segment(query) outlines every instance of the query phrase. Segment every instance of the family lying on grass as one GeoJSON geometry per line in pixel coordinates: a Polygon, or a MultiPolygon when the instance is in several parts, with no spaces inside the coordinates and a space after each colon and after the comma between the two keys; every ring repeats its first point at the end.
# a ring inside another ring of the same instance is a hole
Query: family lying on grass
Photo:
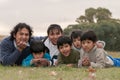
{"type": "Polygon", "coordinates": [[[34,66],[38,67],[40,66],[44,67],[51,66],[58,66],[65,65],[69,67],[87,67],[91,66],[97,68],[103,68],[116,66],[114,67],[120,67],[120,58],[114,58],[107,53],[104,49],[105,45],[105,43],[106,42],[97,40],[97,37],[93,30],[88,30],[83,32],[79,30],[76,30],[71,33],[70,37],[63,35],[63,31],[60,25],[54,24],[53,24],[48,27],[47,34],[48,36],[43,39],[39,38],[33,37],[32,36],[33,31],[31,27],[25,23],[18,23],[13,29],[10,34],[10,36],[2,40],[0,47],[0,63],[3,65],[9,65],[13,66],[15,65],[28,67],[29,66],[34,66]]]}

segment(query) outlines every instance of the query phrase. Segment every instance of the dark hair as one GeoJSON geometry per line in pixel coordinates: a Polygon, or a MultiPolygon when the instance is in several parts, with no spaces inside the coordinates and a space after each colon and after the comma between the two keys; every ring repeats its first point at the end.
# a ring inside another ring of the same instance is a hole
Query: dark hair
{"type": "Polygon", "coordinates": [[[45,54],[46,47],[42,41],[38,40],[33,40],[32,42],[31,40],[30,49],[31,53],[35,53],[44,52],[45,54]]]}
{"type": "Polygon", "coordinates": [[[25,23],[18,23],[13,29],[10,33],[11,37],[11,40],[14,40],[14,35],[16,35],[16,33],[20,30],[24,28],[28,29],[30,38],[32,36],[32,32],[33,32],[31,27],[25,23]]]}
{"type": "Polygon", "coordinates": [[[55,29],[58,29],[62,34],[63,32],[63,31],[60,25],[56,24],[52,24],[48,27],[47,32],[48,36],[49,34],[49,32],[55,29]]]}
{"type": "Polygon", "coordinates": [[[72,31],[70,37],[73,43],[73,39],[80,37],[81,39],[82,31],[80,30],[74,30],[76,31],[72,31]]]}
{"type": "Polygon", "coordinates": [[[96,42],[97,41],[97,37],[94,31],[93,30],[89,30],[87,31],[86,31],[83,33],[81,37],[81,41],[86,40],[90,40],[94,42],[96,42]]]}
{"type": "Polygon", "coordinates": [[[58,38],[57,42],[57,46],[59,49],[59,47],[64,45],[62,44],[70,44],[68,45],[72,46],[72,42],[70,38],[66,36],[62,36],[58,38]]]}

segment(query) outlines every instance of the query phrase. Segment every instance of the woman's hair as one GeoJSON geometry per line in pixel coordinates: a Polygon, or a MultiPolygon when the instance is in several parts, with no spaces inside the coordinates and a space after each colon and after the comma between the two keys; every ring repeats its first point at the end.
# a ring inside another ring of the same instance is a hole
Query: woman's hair
{"type": "Polygon", "coordinates": [[[56,24],[52,24],[48,27],[47,32],[48,36],[51,30],[52,31],[55,29],[59,30],[62,34],[63,32],[63,31],[60,25],[56,24]]]}
{"type": "Polygon", "coordinates": [[[66,36],[62,36],[58,38],[57,43],[57,45],[58,49],[59,47],[64,45],[65,44],[70,44],[68,45],[72,46],[72,42],[70,38],[66,36]]]}
{"type": "Polygon", "coordinates": [[[17,32],[22,29],[25,28],[29,31],[29,35],[31,38],[33,30],[32,29],[30,26],[25,23],[18,23],[13,29],[10,33],[11,37],[11,41],[12,40],[16,39],[14,38],[14,34],[15,36],[17,32]]]}

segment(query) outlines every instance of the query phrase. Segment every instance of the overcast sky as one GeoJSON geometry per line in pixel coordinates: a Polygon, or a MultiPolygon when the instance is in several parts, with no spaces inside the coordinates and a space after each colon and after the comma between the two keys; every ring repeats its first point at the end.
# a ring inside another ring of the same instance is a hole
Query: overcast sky
{"type": "Polygon", "coordinates": [[[120,0],[0,0],[0,34],[9,35],[10,31],[12,30],[14,26],[20,22],[24,22],[28,24],[33,27],[34,33],[34,35],[46,35],[46,33],[47,29],[50,24],[55,24],[53,23],[59,24],[61,25],[63,29],[68,25],[71,24],[75,24],[75,20],[81,15],[84,15],[85,9],[92,7],[95,8],[101,7],[109,9],[112,13],[112,17],[115,18],[119,18],[120,20],[120,0]]]}

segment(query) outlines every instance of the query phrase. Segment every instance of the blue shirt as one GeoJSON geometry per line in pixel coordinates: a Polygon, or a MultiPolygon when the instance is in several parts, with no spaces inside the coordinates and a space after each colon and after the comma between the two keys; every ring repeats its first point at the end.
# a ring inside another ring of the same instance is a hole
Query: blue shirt
{"type": "MultiPolygon", "coordinates": [[[[34,58],[32,54],[31,54],[25,58],[22,62],[22,66],[28,67],[29,66],[35,66],[31,64],[31,60],[34,58]]],[[[43,57],[44,58],[50,61],[51,59],[50,55],[47,53],[45,53],[43,57]]]]}

